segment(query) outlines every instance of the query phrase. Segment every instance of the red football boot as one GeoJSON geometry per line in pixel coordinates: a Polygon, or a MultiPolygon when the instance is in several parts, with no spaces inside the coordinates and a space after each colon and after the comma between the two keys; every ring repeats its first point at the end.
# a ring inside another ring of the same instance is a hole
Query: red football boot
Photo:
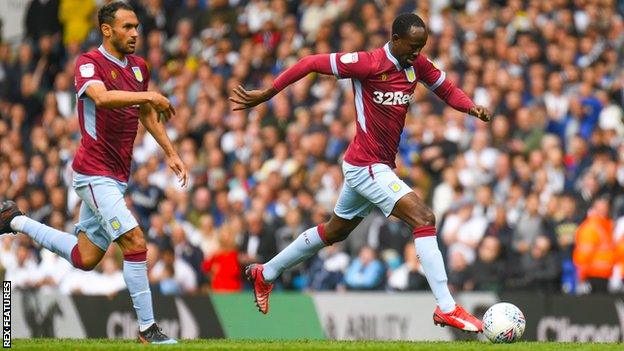
{"type": "Polygon", "coordinates": [[[438,306],[434,311],[433,318],[434,324],[440,326],[450,326],[462,330],[462,331],[479,333],[483,331],[482,323],[480,320],[469,313],[460,306],[456,305],[455,309],[448,313],[443,313],[438,306]]]}
{"type": "Polygon", "coordinates": [[[267,314],[269,309],[269,296],[271,292],[273,287],[272,283],[265,282],[262,274],[263,270],[263,265],[259,264],[251,264],[245,268],[245,274],[248,280],[253,283],[254,287],[254,295],[255,303],[259,310],[262,314],[267,314]]]}

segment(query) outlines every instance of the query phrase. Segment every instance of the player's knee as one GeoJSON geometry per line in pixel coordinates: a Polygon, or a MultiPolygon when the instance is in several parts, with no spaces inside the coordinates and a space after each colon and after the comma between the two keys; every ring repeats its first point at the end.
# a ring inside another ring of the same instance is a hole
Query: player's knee
{"type": "Polygon", "coordinates": [[[75,267],[81,270],[86,271],[91,271],[96,267],[99,262],[99,258],[91,257],[83,257],[81,261],[78,265],[74,264],[75,267]]]}
{"type": "Polygon", "coordinates": [[[99,263],[99,259],[95,258],[88,258],[83,261],[83,266],[81,269],[85,271],[90,271],[94,269],[97,265],[99,263]]]}
{"type": "Polygon", "coordinates": [[[84,271],[90,271],[94,269],[97,265],[99,263],[100,257],[88,256],[88,255],[83,257],[77,245],[75,245],[71,252],[71,262],[74,267],[84,271]]]}

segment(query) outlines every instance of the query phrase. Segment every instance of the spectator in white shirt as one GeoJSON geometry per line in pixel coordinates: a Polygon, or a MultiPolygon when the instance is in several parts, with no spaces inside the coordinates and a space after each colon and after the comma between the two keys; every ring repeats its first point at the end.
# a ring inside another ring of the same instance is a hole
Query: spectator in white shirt
{"type": "Polygon", "coordinates": [[[24,289],[36,287],[39,274],[37,264],[30,250],[26,245],[21,244],[17,246],[16,255],[16,263],[14,267],[6,272],[5,280],[11,281],[12,285],[12,288],[24,288],[24,289]]]}
{"type": "Polygon", "coordinates": [[[473,216],[474,201],[467,199],[463,199],[456,204],[453,213],[449,214],[444,223],[442,230],[442,238],[444,242],[449,249],[449,253],[453,250],[470,251],[474,251],[485,232],[488,222],[484,216],[473,216]]]}

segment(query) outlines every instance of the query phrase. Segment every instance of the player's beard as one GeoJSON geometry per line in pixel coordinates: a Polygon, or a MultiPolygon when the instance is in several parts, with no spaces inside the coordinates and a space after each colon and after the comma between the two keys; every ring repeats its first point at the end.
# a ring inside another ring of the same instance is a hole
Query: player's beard
{"type": "MultiPolygon", "coordinates": [[[[135,52],[135,49],[130,47],[128,43],[129,43],[130,40],[126,41],[125,45],[118,37],[114,36],[111,40],[111,43],[116,50],[121,53],[125,55],[132,54],[135,52]]],[[[135,44],[136,46],[136,41],[135,44]]]]}

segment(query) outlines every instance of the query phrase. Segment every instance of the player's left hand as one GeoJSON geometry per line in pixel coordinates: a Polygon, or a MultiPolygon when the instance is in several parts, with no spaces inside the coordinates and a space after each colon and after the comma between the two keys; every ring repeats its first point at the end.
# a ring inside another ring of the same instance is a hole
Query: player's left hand
{"type": "Polygon", "coordinates": [[[167,159],[168,166],[173,170],[177,177],[182,187],[186,187],[188,183],[188,171],[185,165],[178,155],[174,155],[167,159]]]}
{"type": "Polygon", "coordinates": [[[259,90],[247,90],[240,85],[233,89],[233,96],[229,96],[229,101],[239,105],[234,107],[233,110],[236,111],[247,109],[258,105],[268,100],[274,96],[277,92],[275,89],[271,88],[259,90]]]}
{"type": "Polygon", "coordinates": [[[489,110],[485,107],[484,106],[476,105],[469,110],[469,114],[480,119],[485,122],[489,122],[491,119],[491,114],[489,110]]]}

